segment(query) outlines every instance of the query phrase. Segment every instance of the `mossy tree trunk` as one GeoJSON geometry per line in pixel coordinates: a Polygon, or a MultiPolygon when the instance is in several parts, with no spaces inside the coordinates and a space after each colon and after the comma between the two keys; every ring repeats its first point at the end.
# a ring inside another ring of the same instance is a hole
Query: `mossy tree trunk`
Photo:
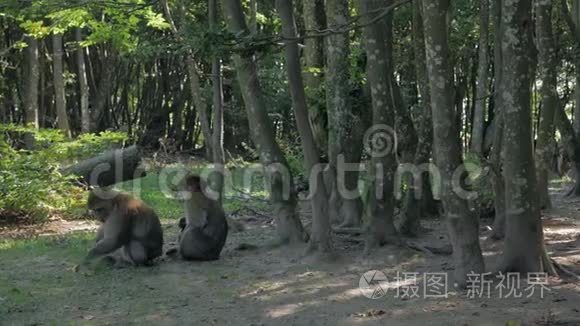
{"type": "Polygon", "coordinates": [[[455,265],[454,279],[460,287],[466,286],[467,274],[471,272],[480,273],[484,271],[484,265],[479,242],[479,229],[478,218],[469,210],[467,200],[459,195],[453,184],[456,171],[463,168],[462,156],[456,116],[453,103],[453,90],[448,39],[448,32],[447,15],[449,8],[449,0],[423,1],[423,15],[425,31],[425,43],[433,119],[434,143],[434,158],[441,177],[441,196],[444,212],[447,221],[450,240],[452,246],[455,265]]]}

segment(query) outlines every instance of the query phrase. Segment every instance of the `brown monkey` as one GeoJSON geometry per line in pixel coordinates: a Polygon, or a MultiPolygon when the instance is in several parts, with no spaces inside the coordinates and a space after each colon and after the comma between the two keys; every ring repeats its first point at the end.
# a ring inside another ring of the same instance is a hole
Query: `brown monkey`
{"type": "Polygon", "coordinates": [[[96,244],[89,252],[85,259],[87,261],[100,257],[113,254],[118,248],[123,248],[123,260],[133,265],[141,265],[150,263],[153,259],[162,255],[163,235],[159,219],[154,210],[142,201],[131,196],[131,195],[110,190],[94,190],[90,192],[87,205],[90,213],[104,224],[97,230],[96,244]]]}
{"type": "Polygon", "coordinates": [[[182,184],[184,195],[184,202],[185,218],[179,219],[179,226],[181,230],[178,238],[180,255],[187,260],[199,260],[204,261],[217,260],[219,257],[226,240],[228,231],[228,227],[225,215],[220,203],[207,197],[203,191],[204,185],[200,177],[196,175],[190,174],[183,179],[182,184]]]}

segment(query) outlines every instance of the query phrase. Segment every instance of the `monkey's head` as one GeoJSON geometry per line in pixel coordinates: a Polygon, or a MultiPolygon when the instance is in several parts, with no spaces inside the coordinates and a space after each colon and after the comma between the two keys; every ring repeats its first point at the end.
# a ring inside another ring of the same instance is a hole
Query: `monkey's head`
{"type": "Polygon", "coordinates": [[[116,191],[112,190],[97,189],[93,189],[89,194],[87,202],[87,208],[90,215],[100,221],[104,222],[110,214],[114,208],[114,199],[120,194],[116,191]]]}
{"type": "Polygon", "coordinates": [[[193,174],[189,174],[184,177],[182,183],[184,190],[192,193],[196,193],[203,192],[204,186],[205,188],[205,183],[200,176],[193,174]]]}

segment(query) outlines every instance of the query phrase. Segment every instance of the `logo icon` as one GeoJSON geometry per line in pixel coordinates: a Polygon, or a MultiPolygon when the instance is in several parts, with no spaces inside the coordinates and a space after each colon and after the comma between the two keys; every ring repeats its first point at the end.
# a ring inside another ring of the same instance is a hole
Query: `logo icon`
{"type": "Polygon", "coordinates": [[[379,299],[385,296],[387,291],[387,279],[386,275],[382,272],[377,270],[371,270],[364,273],[361,277],[359,281],[359,288],[364,296],[371,299],[379,299]]]}
{"type": "Polygon", "coordinates": [[[396,153],[397,149],[397,137],[396,133],[394,129],[386,125],[380,124],[371,126],[365,133],[364,138],[364,145],[367,152],[373,157],[384,157],[390,154],[396,153]]]}

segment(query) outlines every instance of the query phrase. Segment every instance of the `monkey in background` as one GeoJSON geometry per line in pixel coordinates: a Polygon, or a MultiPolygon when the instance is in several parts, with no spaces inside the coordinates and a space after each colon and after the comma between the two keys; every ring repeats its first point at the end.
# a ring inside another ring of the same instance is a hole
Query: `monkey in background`
{"type": "Polygon", "coordinates": [[[85,263],[97,258],[107,256],[114,260],[116,264],[128,263],[132,265],[145,265],[150,264],[152,260],[162,255],[163,235],[160,221],[154,210],[142,201],[128,194],[110,190],[92,190],[89,194],[87,204],[90,214],[103,223],[97,232],[96,243],[85,258],[85,263]],[[122,259],[117,259],[111,255],[122,247],[122,259]]]}
{"type": "Polygon", "coordinates": [[[180,219],[178,224],[181,230],[178,237],[178,250],[182,258],[186,260],[211,261],[219,259],[220,254],[225,244],[228,232],[228,225],[226,219],[225,213],[219,202],[211,199],[206,196],[203,191],[205,185],[200,177],[189,173],[182,181],[181,186],[183,193],[185,217],[180,219]]]}

